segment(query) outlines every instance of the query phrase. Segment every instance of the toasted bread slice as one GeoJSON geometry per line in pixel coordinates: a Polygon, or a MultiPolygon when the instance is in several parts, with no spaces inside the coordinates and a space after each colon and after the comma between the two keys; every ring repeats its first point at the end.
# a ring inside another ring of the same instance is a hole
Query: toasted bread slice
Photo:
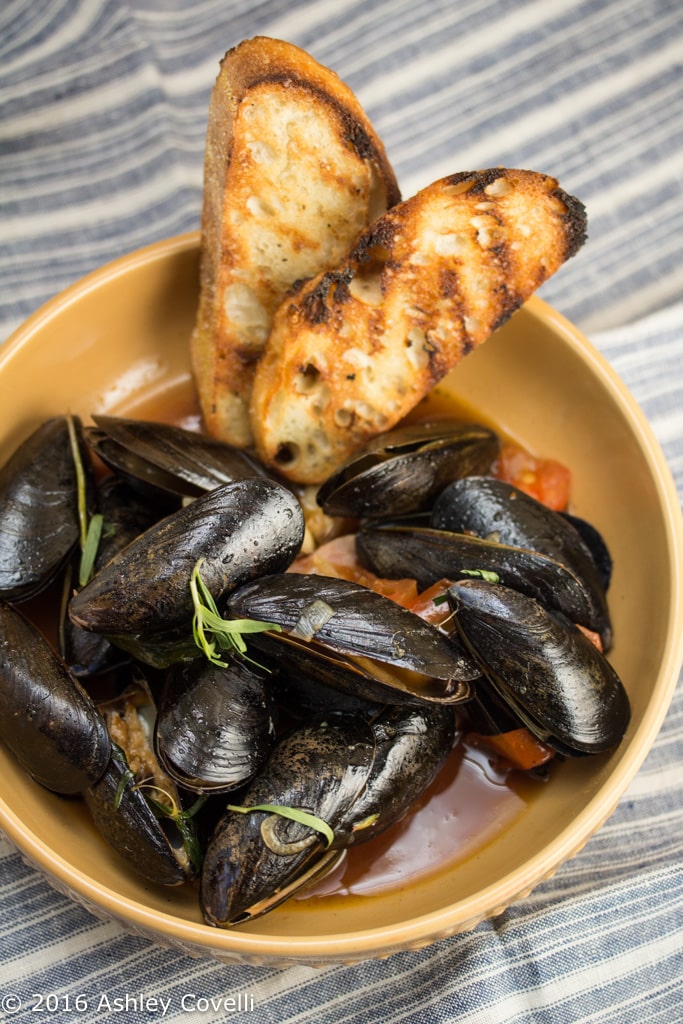
{"type": "Polygon", "coordinates": [[[206,428],[210,434],[243,447],[251,443],[248,408],[253,370],[270,330],[273,313],[292,284],[334,266],[348,253],[363,229],[400,198],[398,186],[382,144],[352,91],[333,73],[296,46],[274,39],[258,37],[243,42],[224,56],[210,101],[205,155],[199,311],[190,349],[206,428]]]}
{"type": "Polygon", "coordinates": [[[352,253],[334,270],[302,284],[279,308],[253,384],[251,415],[257,450],[265,462],[293,481],[317,484],[370,437],[393,426],[469,351],[481,343],[581,246],[585,238],[585,212],[581,203],[561,190],[556,180],[533,171],[496,169],[456,174],[438,181],[387,212],[362,235],[352,253]]]}

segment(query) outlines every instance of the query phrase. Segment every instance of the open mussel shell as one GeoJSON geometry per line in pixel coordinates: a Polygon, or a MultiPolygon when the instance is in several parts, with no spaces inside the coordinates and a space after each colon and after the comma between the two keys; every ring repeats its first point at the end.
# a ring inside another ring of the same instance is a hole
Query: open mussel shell
{"type": "Polygon", "coordinates": [[[153,741],[157,711],[148,680],[137,669],[131,674],[129,683],[118,695],[99,704],[98,708],[106,725],[112,743],[111,756],[105,772],[83,795],[96,826],[106,842],[144,877],[161,885],[177,885],[196,875],[199,869],[200,854],[195,821],[183,813],[182,800],[179,790],[157,758],[153,741]]]}
{"type": "MultiPolygon", "coordinates": [[[[110,474],[100,481],[96,489],[96,510],[104,516],[104,525],[94,564],[94,573],[98,572],[115,555],[155,523],[157,517],[153,509],[144,501],[122,479],[110,474]]],[[[65,616],[60,635],[63,656],[71,671],[80,678],[97,675],[116,667],[130,657],[120,649],[113,645],[104,637],[76,626],[69,617],[65,616]]]]}
{"type": "Polygon", "coordinates": [[[243,451],[213,438],[170,424],[94,414],[93,419],[97,428],[88,430],[88,438],[92,448],[107,465],[126,478],[132,486],[151,487],[177,496],[196,497],[219,486],[250,477],[265,475],[265,471],[243,451]]]}
{"type": "Polygon", "coordinates": [[[275,706],[269,673],[252,663],[234,659],[224,668],[201,658],[190,663],[175,665],[169,669],[158,705],[155,733],[155,747],[161,765],[174,780],[185,788],[202,793],[226,792],[247,783],[260,769],[275,742],[275,706]]]}
{"type": "MultiPolygon", "coordinates": [[[[200,902],[207,923],[220,927],[228,927],[268,912],[338,859],[340,853],[326,850],[322,835],[308,826],[264,811],[245,813],[227,811],[208,843],[202,868],[200,902]]],[[[330,717],[304,726],[282,739],[274,749],[266,765],[242,796],[239,805],[248,807],[266,804],[301,809],[323,820],[334,830],[365,787],[375,756],[375,737],[365,717],[330,717]]]]}
{"type": "Polygon", "coordinates": [[[398,526],[366,525],[356,536],[356,546],[361,563],[382,577],[415,578],[420,589],[424,589],[444,578],[453,581],[479,575],[494,575],[502,585],[516,589],[546,606],[562,612],[570,619],[602,635],[609,630],[609,622],[605,622],[605,606],[570,568],[542,553],[446,530],[398,526]]]}
{"type": "Polygon", "coordinates": [[[319,832],[305,823],[293,821],[268,811],[228,812],[209,843],[202,873],[202,904],[207,921],[225,928],[269,911],[333,866],[336,852],[375,837],[403,817],[409,808],[436,776],[452,748],[456,735],[455,711],[444,706],[384,708],[369,719],[364,715],[331,714],[301,726],[279,742],[265,769],[243,795],[243,807],[267,805],[307,811],[323,821],[334,833],[328,850],[319,832]]]}
{"type": "Polygon", "coordinates": [[[0,601],[0,737],[32,778],[51,791],[67,795],[78,793],[96,781],[106,769],[111,747],[106,728],[94,704],[36,628],[13,606],[0,601]]]}
{"type": "Polygon", "coordinates": [[[470,696],[469,682],[481,673],[460,645],[434,626],[387,598],[349,580],[288,572],[258,579],[235,590],[228,596],[227,609],[231,616],[255,618],[281,626],[282,633],[266,633],[253,637],[254,645],[276,653],[280,648],[294,672],[299,659],[307,675],[313,675],[320,660],[322,682],[370,700],[391,703],[418,700],[433,700],[457,703],[470,696]]]}
{"type": "Polygon", "coordinates": [[[611,647],[612,633],[602,576],[590,549],[579,532],[565,516],[551,509],[511,484],[490,477],[472,477],[452,483],[444,490],[434,504],[430,523],[434,528],[472,534],[478,537],[516,547],[529,549],[547,555],[568,568],[580,579],[591,594],[594,604],[601,609],[602,624],[599,629],[604,649],[611,647]]]}
{"type": "Polygon", "coordinates": [[[569,755],[601,753],[614,749],[622,739],[630,719],[630,704],[621,680],[612,666],[585,635],[562,615],[548,611],[531,598],[501,585],[472,580],[455,584],[447,593],[457,629],[486,677],[498,694],[535,736],[560,752],[569,755]]]}
{"type": "MultiPolygon", "coordinates": [[[[79,540],[78,486],[68,418],[61,416],[46,421],[23,442],[0,470],[0,597],[14,602],[30,598],[50,584],[67,561],[79,540]]],[[[84,447],[80,421],[74,417],[72,421],[84,468],[88,501],[90,497],[89,457],[84,447]]]]}
{"type": "Polygon", "coordinates": [[[219,487],[153,526],[117,555],[71,600],[70,615],[77,626],[102,634],[147,662],[162,665],[176,659],[175,643],[186,638],[192,648],[191,623],[194,609],[189,583],[200,559],[202,580],[216,601],[234,587],[264,573],[285,570],[299,551],[304,535],[303,512],[290,491],[271,481],[255,477],[219,487]],[[163,654],[159,661],[154,660],[155,645],[163,654]]]}
{"type": "Polygon", "coordinates": [[[412,424],[378,436],[346,462],[322,484],[316,498],[326,514],[351,517],[403,516],[428,509],[437,495],[452,481],[461,477],[485,472],[489,469],[499,450],[498,436],[487,427],[457,421],[441,420],[432,423],[412,424]]]}
{"type": "Polygon", "coordinates": [[[158,819],[142,790],[134,784],[126,757],[120,748],[114,747],[107,769],[97,782],[83,792],[83,796],[97,830],[112,849],[125,860],[137,873],[156,884],[173,886],[181,884],[193,875],[193,868],[186,855],[181,834],[175,830],[171,821],[158,819]]]}

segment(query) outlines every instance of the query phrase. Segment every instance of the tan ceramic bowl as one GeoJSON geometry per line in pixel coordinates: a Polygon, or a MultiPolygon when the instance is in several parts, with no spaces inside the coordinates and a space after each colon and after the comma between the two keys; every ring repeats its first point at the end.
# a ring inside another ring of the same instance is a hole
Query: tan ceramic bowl
{"type": "MultiPolygon", "coordinates": [[[[569,761],[514,823],[466,862],[388,894],[334,902],[309,900],[292,903],[245,927],[223,932],[202,924],[194,891],[159,890],[133,877],[94,833],[80,804],[50,795],[29,780],[5,751],[0,749],[0,828],[55,886],[99,915],[117,920],[130,930],[192,954],[253,963],[304,963],[351,962],[416,947],[472,927],[525,895],[579,850],[612,811],[651,747],[671,700],[681,660],[682,529],[677,497],[661,452],[644,417],[615,373],[575,328],[535,297],[493,338],[465,360],[444,385],[448,392],[466,399],[539,454],[555,457],[573,468],[573,510],[593,521],[607,539],[616,564],[609,596],[616,638],[612,659],[630,695],[634,714],[627,736],[613,756],[569,761]]],[[[181,387],[189,380],[188,345],[197,299],[198,238],[193,234],[163,242],[123,258],[93,274],[45,306],[0,350],[0,383],[3,411],[0,433],[0,461],[44,417],[70,410],[87,417],[92,411],[134,411],[143,400],[181,387]]]]}

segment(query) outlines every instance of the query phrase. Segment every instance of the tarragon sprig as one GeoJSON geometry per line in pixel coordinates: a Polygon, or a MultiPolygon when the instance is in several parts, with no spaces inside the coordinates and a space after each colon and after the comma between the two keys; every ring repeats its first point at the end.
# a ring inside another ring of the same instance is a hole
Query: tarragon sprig
{"type": "Polygon", "coordinates": [[[95,513],[88,521],[87,500],[87,483],[73,417],[68,414],[67,423],[72,457],[76,476],[78,513],[81,554],[78,577],[79,586],[84,587],[91,577],[103,529],[104,519],[103,514],[95,513]]]}
{"type": "Polygon", "coordinates": [[[227,804],[227,809],[231,811],[246,814],[257,811],[272,813],[307,826],[322,834],[326,841],[326,847],[330,846],[334,840],[334,832],[327,822],[312,813],[299,808],[277,804],[266,803],[248,806],[227,804]]]}
{"type": "Polygon", "coordinates": [[[248,648],[242,635],[268,631],[280,631],[281,627],[276,624],[250,619],[226,619],[221,616],[211,593],[201,576],[200,570],[204,559],[200,559],[196,564],[190,577],[190,588],[194,609],[192,628],[194,642],[211,663],[221,667],[228,667],[228,662],[223,659],[219,652],[227,652],[244,656],[248,648]]]}

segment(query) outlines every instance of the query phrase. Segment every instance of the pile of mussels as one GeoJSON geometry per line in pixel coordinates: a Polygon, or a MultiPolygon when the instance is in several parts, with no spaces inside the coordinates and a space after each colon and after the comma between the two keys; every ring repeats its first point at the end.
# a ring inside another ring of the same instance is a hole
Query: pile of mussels
{"type": "Polygon", "coordinates": [[[92,428],[71,417],[55,417],[38,428],[0,470],[0,738],[37,782],[60,795],[82,794],[101,834],[137,871],[156,883],[174,885],[198,877],[205,920],[224,928],[265,912],[332,867],[349,845],[371,839],[403,815],[438,772],[461,733],[462,708],[500,730],[521,724],[562,756],[607,752],[619,743],[629,722],[629,700],[611,664],[576,624],[599,634],[604,652],[611,646],[611,629],[605,597],[611,562],[601,538],[589,524],[553,511],[489,474],[500,444],[488,428],[447,421],[403,428],[378,438],[320,486],[317,502],[328,515],[357,518],[356,549],[363,565],[383,578],[415,578],[422,589],[446,577],[450,629],[434,625],[389,599],[349,580],[288,571],[304,539],[305,517],[297,496],[241,451],[178,427],[98,415],[92,428]],[[194,638],[197,575],[222,619],[263,623],[249,638],[247,655],[205,657],[194,638]],[[16,606],[38,595],[62,573],[66,579],[57,653],[16,606]],[[90,581],[77,580],[85,525],[97,514],[103,527],[90,581]],[[114,678],[116,693],[96,701],[93,679],[114,678]]]}

